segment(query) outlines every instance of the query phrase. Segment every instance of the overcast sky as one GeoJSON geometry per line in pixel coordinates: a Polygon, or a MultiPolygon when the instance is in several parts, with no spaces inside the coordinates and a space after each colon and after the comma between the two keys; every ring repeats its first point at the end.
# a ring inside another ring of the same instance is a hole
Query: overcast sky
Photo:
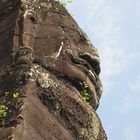
{"type": "Polygon", "coordinates": [[[101,60],[101,66],[102,70],[101,77],[104,87],[104,91],[98,111],[98,113],[102,121],[104,127],[108,136],[109,140],[139,140],[140,126],[140,70],[140,8],[140,0],[74,0],[74,2],[68,6],[69,11],[73,14],[75,19],[83,30],[86,32],[95,47],[98,49],[101,60]]]}

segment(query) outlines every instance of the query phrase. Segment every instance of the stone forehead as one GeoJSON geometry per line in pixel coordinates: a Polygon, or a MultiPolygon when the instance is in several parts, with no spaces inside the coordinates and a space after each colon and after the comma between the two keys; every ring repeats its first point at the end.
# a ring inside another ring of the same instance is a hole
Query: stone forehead
{"type": "MultiPolygon", "coordinates": [[[[50,16],[51,14],[51,21],[55,16],[55,19],[58,18],[58,17],[61,18],[61,25],[62,23],[65,29],[71,25],[69,24],[74,24],[71,26],[75,26],[77,31],[73,31],[69,29],[70,31],[69,30],[68,34],[71,34],[71,32],[75,33],[72,35],[77,34],[78,36],[82,36],[87,40],[86,45],[86,46],[90,46],[88,47],[89,49],[91,54],[94,55],[96,54],[98,56],[97,50],[92,45],[86,34],[85,34],[83,30],[81,30],[74,21],[66,11],[62,13],[65,13],[63,14],[62,15],[61,11],[64,7],[62,6],[60,9],[60,4],[58,4],[58,0],[21,0],[22,2],[22,6],[23,6],[25,10],[31,10],[35,11],[38,17],[38,20],[41,21],[42,21],[42,17],[44,14],[45,12],[45,16],[49,10],[50,14],[51,12],[50,16]],[[55,11],[54,13],[59,13],[57,14],[58,16],[56,17],[56,14],[52,15],[53,11],[55,11]],[[53,5],[55,2],[55,6],[53,5]]],[[[81,48],[83,51],[85,47],[87,51],[87,47],[83,46],[84,47],[74,48],[72,49],[76,49],[78,52],[78,48],[80,52],[80,48],[81,48]]],[[[47,15],[47,21],[49,21],[49,15],[47,15]]],[[[52,21],[54,22],[57,20],[52,21]]],[[[66,33],[68,32],[66,31],[65,31],[66,33]]],[[[59,26],[61,26],[60,24],[59,26]]]]}

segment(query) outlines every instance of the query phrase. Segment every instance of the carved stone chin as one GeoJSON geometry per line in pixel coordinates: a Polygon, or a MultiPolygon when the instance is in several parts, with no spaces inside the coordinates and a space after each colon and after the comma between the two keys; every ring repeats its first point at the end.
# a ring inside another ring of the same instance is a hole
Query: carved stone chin
{"type": "Polygon", "coordinates": [[[33,139],[42,140],[103,140],[108,140],[103,129],[99,118],[96,112],[98,107],[102,92],[102,85],[99,78],[100,68],[100,60],[96,49],[89,41],[89,40],[85,34],[79,27],[72,17],[68,13],[64,7],[57,1],[51,0],[36,0],[32,1],[22,0],[20,1],[17,0],[13,1],[8,1],[5,3],[0,2],[0,15],[2,20],[0,20],[0,101],[0,139],[6,140],[10,139],[23,140],[29,140],[33,139]],[[6,8],[7,5],[8,11],[6,8]]]}

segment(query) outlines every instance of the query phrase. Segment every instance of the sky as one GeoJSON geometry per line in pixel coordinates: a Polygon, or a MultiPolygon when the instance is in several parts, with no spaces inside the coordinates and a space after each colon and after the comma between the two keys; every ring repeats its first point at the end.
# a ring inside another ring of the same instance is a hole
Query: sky
{"type": "Polygon", "coordinates": [[[139,140],[140,124],[140,73],[140,63],[139,65],[140,57],[140,38],[139,40],[140,32],[140,0],[75,0],[67,6],[68,10],[74,15],[74,18],[82,29],[85,31],[93,44],[98,50],[100,56],[101,62],[101,69],[102,71],[100,76],[104,87],[104,89],[100,104],[100,106],[97,111],[101,119],[104,128],[108,136],[108,140],[139,140]]]}

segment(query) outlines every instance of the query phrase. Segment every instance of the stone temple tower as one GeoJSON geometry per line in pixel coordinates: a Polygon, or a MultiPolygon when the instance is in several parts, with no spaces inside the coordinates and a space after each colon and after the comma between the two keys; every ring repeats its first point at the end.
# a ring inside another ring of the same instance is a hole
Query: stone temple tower
{"type": "Polygon", "coordinates": [[[97,51],[91,43],[86,35],[80,28],[64,7],[58,1],[52,0],[0,0],[0,140],[108,140],[102,126],[101,122],[96,112],[99,105],[100,98],[102,93],[102,85],[99,78],[100,68],[100,63],[97,51]]]}

